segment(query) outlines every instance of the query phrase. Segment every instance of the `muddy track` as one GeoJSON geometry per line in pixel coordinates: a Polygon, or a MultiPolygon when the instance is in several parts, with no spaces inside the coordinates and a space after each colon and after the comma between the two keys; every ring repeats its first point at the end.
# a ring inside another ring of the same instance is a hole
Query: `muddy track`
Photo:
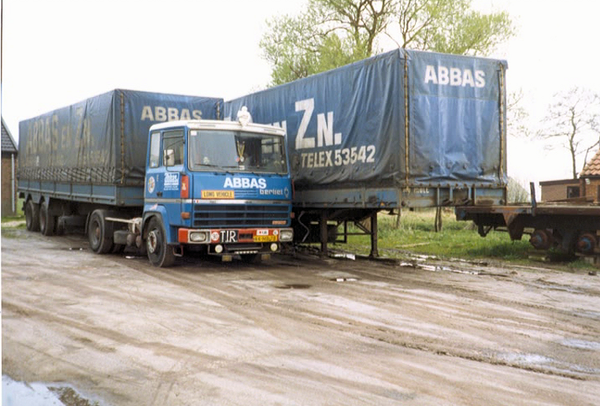
{"type": "Polygon", "coordinates": [[[67,383],[109,405],[266,404],[453,404],[584,404],[595,404],[600,395],[600,278],[581,273],[461,262],[421,261],[416,267],[382,262],[323,259],[300,252],[296,257],[282,256],[264,264],[224,263],[186,256],[174,269],[154,269],[145,258],[132,255],[96,256],[89,252],[84,238],[77,235],[49,238],[21,230],[2,235],[3,372],[18,380],[67,383]]]}

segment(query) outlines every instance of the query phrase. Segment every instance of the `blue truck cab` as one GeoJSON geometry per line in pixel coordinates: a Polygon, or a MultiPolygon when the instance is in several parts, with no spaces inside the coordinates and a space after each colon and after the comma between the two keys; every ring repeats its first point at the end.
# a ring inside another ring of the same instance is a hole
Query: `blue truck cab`
{"type": "Polygon", "coordinates": [[[231,260],[235,254],[246,260],[257,260],[269,258],[270,254],[281,250],[282,245],[293,241],[293,231],[291,227],[292,191],[289,163],[286,157],[285,130],[274,126],[253,124],[248,114],[244,110],[237,121],[201,120],[173,121],[153,125],[149,130],[144,195],[144,205],[140,232],[151,263],[157,266],[169,266],[191,246],[207,254],[221,256],[223,260],[231,260]]]}

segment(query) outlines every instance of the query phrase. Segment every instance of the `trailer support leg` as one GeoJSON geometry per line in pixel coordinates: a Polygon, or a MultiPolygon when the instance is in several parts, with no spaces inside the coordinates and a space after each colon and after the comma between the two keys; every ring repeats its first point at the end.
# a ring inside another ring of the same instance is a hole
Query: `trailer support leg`
{"type": "Polygon", "coordinates": [[[379,212],[375,211],[371,213],[371,249],[370,258],[379,258],[378,251],[378,219],[377,214],[379,212]]]}
{"type": "Polygon", "coordinates": [[[320,225],[320,229],[321,251],[321,256],[326,257],[328,256],[328,249],[327,245],[328,237],[328,229],[327,222],[328,218],[326,210],[321,211],[320,225]]]}

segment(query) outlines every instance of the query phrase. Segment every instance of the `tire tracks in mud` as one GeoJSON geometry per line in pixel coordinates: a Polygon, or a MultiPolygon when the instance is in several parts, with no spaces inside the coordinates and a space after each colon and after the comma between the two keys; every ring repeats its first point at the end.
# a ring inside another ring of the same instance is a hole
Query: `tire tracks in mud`
{"type": "MultiPolygon", "coordinates": [[[[341,333],[360,336],[364,338],[412,350],[421,351],[439,356],[460,358],[465,360],[514,368],[531,372],[578,380],[596,380],[600,374],[600,370],[587,372],[576,371],[570,366],[558,361],[552,366],[542,366],[505,359],[488,348],[480,347],[465,349],[448,346],[444,338],[428,339],[420,335],[401,332],[394,328],[378,326],[339,314],[312,309],[302,305],[311,300],[309,296],[302,296],[302,300],[287,300],[281,295],[262,297],[254,292],[248,297],[231,282],[239,273],[226,266],[223,271],[230,278],[210,280],[210,288],[202,284],[204,270],[192,270],[189,265],[170,270],[148,270],[147,265],[137,264],[133,268],[145,274],[208,298],[249,320],[261,328],[275,334],[273,325],[305,323],[317,328],[332,332],[332,336],[341,333]]],[[[516,300],[502,299],[478,290],[452,287],[453,293],[460,293],[462,301],[477,300],[491,307],[497,306],[525,308],[551,314],[552,318],[545,322],[511,318],[511,323],[525,324],[528,329],[556,329],[557,313],[561,316],[557,322],[568,328],[573,316],[571,312],[516,300]]],[[[314,270],[296,275],[286,275],[282,278],[281,269],[268,264],[264,269],[239,263],[243,267],[242,274],[252,273],[257,274],[253,280],[262,280],[266,286],[277,289],[277,285],[273,280],[290,279],[299,282],[287,284],[315,287],[328,292],[335,283],[318,275],[319,271],[314,270]]],[[[406,273],[399,275],[393,273],[398,269],[386,266],[385,274],[354,267],[346,268],[343,272],[354,275],[358,281],[375,281],[397,286],[406,285],[406,273]]],[[[389,290],[382,288],[373,290],[371,286],[368,294],[360,294],[366,287],[359,284],[345,284],[345,289],[355,291],[345,293],[353,297],[362,297],[368,304],[379,305],[389,304],[389,290]]],[[[418,280],[419,275],[411,270],[409,291],[416,288],[447,292],[449,287],[445,283],[418,280]]],[[[331,273],[331,265],[324,261],[312,261],[315,268],[324,268],[331,273]]],[[[570,333],[575,336],[581,333],[580,328],[592,329],[583,319],[580,325],[570,333]]],[[[219,264],[211,264],[210,274],[220,274],[219,264]]],[[[424,301],[422,297],[408,297],[404,294],[403,301],[424,301]]],[[[484,277],[502,277],[505,281],[506,275],[485,274],[484,277]]],[[[490,321],[483,313],[480,317],[482,323],[490,321]]],[[[455,309],[462,309],[464,305],[454,304],[455,309]]],[[[520,283],[510,278],[511,283],[520,283]]],[[[597,330],[591,329],[590,335],[597,330]]],[[[437,307],[446,307],[442,303],[437,307]]]]}
{"type": "Polygon", "coordinates": [[[123,334],[115,330],[83,323],[46,311],[17,304],[13,302],[3,299],[2,301],[3,317],[11,317],[11,312],[30,318],[52,323],[58,326],[64,327],[74,332],[69,337],[74,340],[87,345],[91,345],[101,352],[113,352],[116,350],[108,346],[99,344],[89,338],[90,335],[103,338],[122,345],[130,345],[145,349],[160,348],[162,354],[166,355],[199,358],[204,362],[215,362],[220,359],[217,357],[190,350],[161,342],[151,341],[143,341],[131,336],[123,334]],[[88,334],[77,334],[77,332],[82,332],[88,334]]]}

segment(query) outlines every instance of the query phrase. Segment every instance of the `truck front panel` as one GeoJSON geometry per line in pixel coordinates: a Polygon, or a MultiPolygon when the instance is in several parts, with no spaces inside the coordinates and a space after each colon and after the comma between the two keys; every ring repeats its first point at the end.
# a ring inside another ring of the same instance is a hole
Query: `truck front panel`
{"type": "Polygon", "coordinates": [[[186,244],[207,245],[209,254],[248,254],[279,251],[279,243],[292,241],[293,235],[291,228],[291,204],[292,192],[283,133],[280,129],[263,130],[266,126],[241,127],[237,122],[195,122],[166,124],[154,127],[150,132],[145,197],[145,218],[160,213],[170,245],[186,244]]]}

